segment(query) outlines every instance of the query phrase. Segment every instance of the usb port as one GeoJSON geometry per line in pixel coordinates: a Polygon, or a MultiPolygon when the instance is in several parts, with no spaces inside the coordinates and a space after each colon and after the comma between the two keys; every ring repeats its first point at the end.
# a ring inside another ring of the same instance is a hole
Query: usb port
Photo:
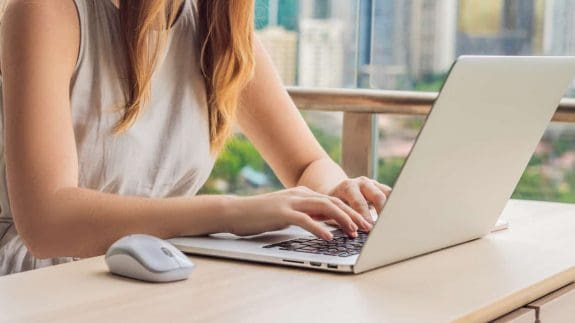
{"type": "Polygon", "coordinates": [[[329,264],[327,264],[327,268],[332,269],[337,269],[338,267],[337,265],[329,264]]]}
{"type": "Polygon", "coordinates": [[[321,267],[321,263],[315,262],[310,262],[311,267],[312,266],[321,267]]]}

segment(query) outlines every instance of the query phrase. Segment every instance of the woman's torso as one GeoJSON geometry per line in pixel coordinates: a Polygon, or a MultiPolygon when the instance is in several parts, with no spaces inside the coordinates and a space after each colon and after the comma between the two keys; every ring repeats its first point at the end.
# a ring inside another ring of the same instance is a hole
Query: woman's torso
{"type": "MultiPolygon", "coordinates": [[[[110,131],[121,115],[121,108],[125,100],[125,66],[119,27],[119,11],[110,0],[75,0],[79,15],[81,39],[77,65],[71,81],[70,92],[71,111],[78,155],[79,186],[109,193],[153,197],[187,196],[195,194],[208,177],[213,165],[213,160],[210,154],[208,121],[205,86],[200,70],[195,21],[196,14],[192,0],[186,0],[178,17],[172,27],[163,53],[158,60],[152,81],[152,90],[150,100],[134,125],[123,134],[115,135],[110,131]]],[[[1,173],[0,190],[0,275],[44,266],[70,260],[70,258],[42,260],[35,259],[25,248],[13,225],[7,195],[5,175],[4,142],[2,137],[0,168],[1,173]]]]}

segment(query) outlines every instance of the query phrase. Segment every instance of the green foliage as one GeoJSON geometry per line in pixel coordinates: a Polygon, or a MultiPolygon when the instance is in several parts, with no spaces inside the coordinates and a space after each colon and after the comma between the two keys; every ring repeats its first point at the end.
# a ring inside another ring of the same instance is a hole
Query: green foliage
{"type": "Polygon", "coordinates": [[[536,166],[528,166],[521,178],[511,198],[534,200],[549,199],[552,194],[549,189],[549,183],[546,183],[546,180],[544,176],[542,176],[540,167],[536,166]]]}
{"type": "Polygon", "coordinates": [[[560,137],[553,141],[552,146],[553,144],[552,150],[555,155],[561,155],[568,151],[573,149],[574,144],[572,138],[568,138],[565,136],[560,136],[560,137]]]}
{"type": "Polygon", "coordinates": [[[424,124],[425,120],[425,117],[421,117],[417,116],[415,117],[411,117],[407,118],[403,124],[403,126],[404,126],[409,129],[420,130],[424,124]]]}
{"type": "Polygon", "coordinates": [[[566,172],[565,177],[565,182],[559,186],[558,190],[560,194],[558,201],[565,202],[575,203],[575,169],[571,169],[566,172]]]}
{"type": "Polygon", "coordinates": [[[334,161],[339,162],[341,159],[341,139],[337,136],[327,133],[320,128],[310,123],[310,128],[315,137],[323,148],[334,161]]]}
{"type": "Polygon", "coordinates": [[[378,163],[378,171],[377,180],[380,182],[390,186],[394,185],[404,163],[405,159],[400,157],[392,157],[385,159],[380,159],[378,163]]]}
{"type": "Polygon", "coordinates": [[[539,166],[543,164],[544,160],[548,159],[548,158],[547,154],[543,153],[541,154],[535,154],[532,156],[530,161],[528,165],[531,166],[539,166]]]}
{"type": "Polygon", "coordinates": [[[438,92],[441,88],[448,74],[434,74],[432,75],[426,75],[420,80],[416,82],[414,87],[416,91],[423,91],[438,92]]]}
{"type": "Polygon", "coordinates": [[[224,180],[228,183],[230,191],[235,191],[237,187],[240,172],[243,167],[248,166],[252,167],[254,170],[262,172],[265,171],[265,163],[253,145],[242,135],[231,138],[218,157],[213,170],[207,184],[202,188],[201,193],[204,194],[222,193],[210,186],[210,182],[216,179],[224,180]]]}
{"type": "Polygon", "coordinates": [[[542,161],[540,157],[534,156],[531,160],[529,165],[523,174],[511,198],[519,199],[551,201],[575,203],[575,170],[566,170],[563,179],[552,179],[549,175],[545,174],[542,161]]]}
{"type": "MultiPolygon", "coordinates": [[[[575,203],[575,169],[567,170],[557,178],[545,173],[545,165],[549,165],[551,159],[556,158],[575,149],[575,142],[567,136],[561,136],[558,140],[554,140],[551,145],[551,152],[535,154],[531,159],[527,168],[519,182],[512,197],[517,199],[544,200],[575,203]]],[[[249,166],[255,170],[266,174],[270,182],[269,190],[282,189],[282,185],[275,175],[271,168],[267,165],[253,145],[242,135],[237,135],[229,141],[217,160],[209,180],[199,193],[204,194],[214,194],[230,192],[242,194],[249,194],[253,192],[240,185],[239,176],[243,167],[249,166]],[[225,181],[229,187],[225,192],[221,192],[213,185],[216,179],[225,181]]],[[[377,178],[380,182],[393,186],[405,161],[404,157],[392,157],[379,160],[377,178]]],[[[311,124],[310,128],[321,145],[335,161],[339,161],[341,157],[341,142],[340,137],[329,133],[315,125],[311,124]]],[[[412,118],[404,125],[408,128],[417,128],[421,126],[422,118],[412,118]]]]}
{"type": "Polygon", "coordinates": [[[241,165],[246,166],[250,166],[254,169],[258,171],[263,171],[265,162],[264,161],[257,150],[255,148],[243,135],[238,135],[229,141],[224,153],[233,156],[239,160],[241,165]]]}
{"type": "Polygon", "coordinates": [[[198,195],[213,195],[222,194],[225,193],[221,191],[210,185],[210,181],[209,181],[199,190],[198,195]]]}
{"type": "MultiPolygon", "coordinates": [[[[206,184],[201,190],[199,194],[213,194],[224,193],[215,188],[213,184],[216,179],[225,181],[228,185],[228,191],[235,193],[250,193],[245,191],[245,188],[240,188],[239,178],[241,170],[247,165],[259,172],[263,172],[267,176],[270,183],[270,189],[281,189],[283,186],[269,165],[263,159],[259,153],[244,135],[237,135],[230,139],[218,157],[213,170],[206,184]]],[[[311,126],[311,129],[314,134],[322,146],[334,160],[339,160],[341,155],[340,141],[339,137],[328,134],[320,128],[311,126]]]]}

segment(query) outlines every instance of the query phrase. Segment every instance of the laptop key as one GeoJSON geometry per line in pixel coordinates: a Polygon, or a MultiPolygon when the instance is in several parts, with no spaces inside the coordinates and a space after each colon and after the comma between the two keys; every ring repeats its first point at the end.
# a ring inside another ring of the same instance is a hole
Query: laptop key
{"type": "Polygon", "coordinates": [[[281,250],[299,252],[328,255],[333,256],[346,257],[359,254],[364,243],[367,237],[367,233],[358,231],[358,238],[350,238],[342,230],[331,231],[334,237],[331,241],[314,238],[299,238],[278,243],[263,246],[263,248],[277,248],[281,250]]]}

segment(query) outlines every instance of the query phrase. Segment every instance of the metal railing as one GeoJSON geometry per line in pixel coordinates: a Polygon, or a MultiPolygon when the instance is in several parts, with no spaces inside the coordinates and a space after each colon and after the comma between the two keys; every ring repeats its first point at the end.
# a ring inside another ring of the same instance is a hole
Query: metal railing
{"type": "MultiPolygon", "coordinates": [[[[377,149],[378,129],[376,121],[376,114],[390,114],[420,116],[424,116],[428,114],[439,93],[431,92],[397,91],[357,89],[319,89],[292,87],[288,87],[288,92],[300,110],[331,111],[343,112],[342,149],[342,166],[349,176],[366,176],[375,177],[377,170],[377,149]]],[[[575,122],[575,99],[563,98],[560,103],[552,121],[559,122],[575,122]]]]}

